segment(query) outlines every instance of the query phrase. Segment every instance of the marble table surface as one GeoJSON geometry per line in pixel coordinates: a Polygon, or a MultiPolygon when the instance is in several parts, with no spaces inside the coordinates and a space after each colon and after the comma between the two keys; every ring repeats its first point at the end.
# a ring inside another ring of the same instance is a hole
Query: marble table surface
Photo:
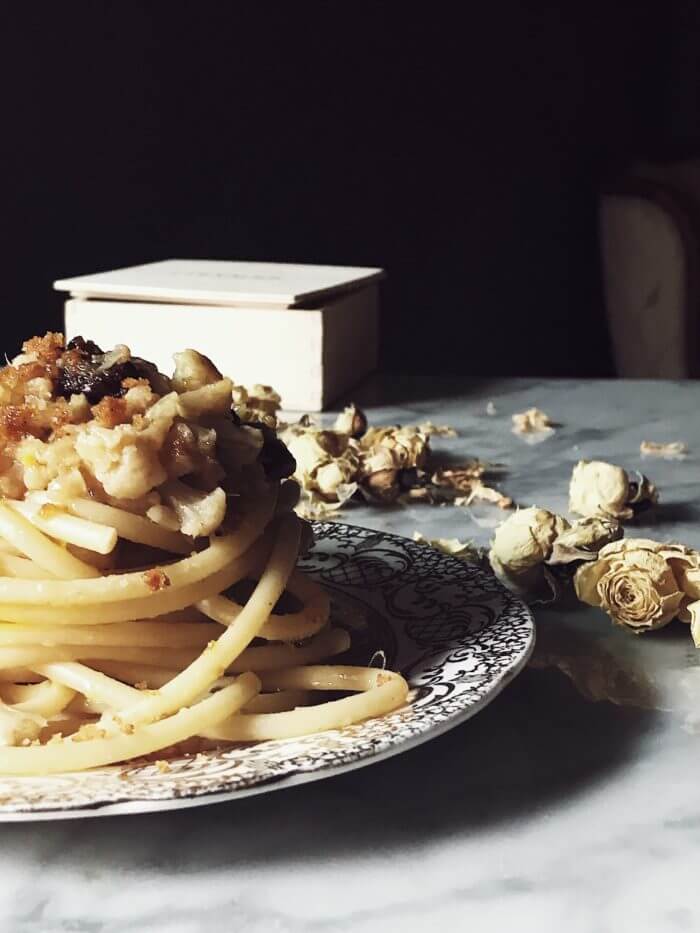
{"type": "MultiPolygon", "coordinates": [[[[590,933],[660,933],[700,929],[700,888],[696,880],[700,846],[700,738],[694,721],[700,717],[700,656],[680,622],[642,639],[625,635],[593,609],[537,609],[538,647],[530,667],[481,714],[443,737],[386,762],[325,781],[229,804],[160,814],[57,823],[11,824],[0,827],[0,929],[9,933],[121,933],[244,930],[248,933],[300,933],[449,930],[590,933]]],[[[460,437],[435,441],[436,449],[456,457],[477,456],[506,466],[499,485],[518,502],[566,511],[566,490],[572,466],[579,458],[601,458],[645,471],[660,487],[661,505],[626,533],[700,544],[700,383],[503,381],[476,384],[446,380],[441,383],[384,377],[357,393],[375,423],[432,421],[456,426],[460,437]],[[510,433],[510,415],[535,404],[561,425],[545,442],[532,446],[510,433]],[[685,441],[691,450],[684,460],[640,459],[640,441],[685,441]]],[[[410,535],[415,529],[434,537],[460,536],[485,545],[500,514],[491,505],[472,510],[419,505],[380,511],[363,507],[346,511],[344,520],[410,535]]]]}

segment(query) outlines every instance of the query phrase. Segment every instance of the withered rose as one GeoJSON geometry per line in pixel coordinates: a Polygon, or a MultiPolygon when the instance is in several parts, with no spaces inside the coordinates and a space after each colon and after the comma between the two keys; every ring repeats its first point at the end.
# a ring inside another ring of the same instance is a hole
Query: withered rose
{"type": "Polygon", "coordinates": [[[510,588],[535,601],[552,601],[563,586],[568,586],[577,564],[595,559],[599,549],[620,537],[623,533],[620,524],[612,519],[589,518],[569,524],[566,519],[547,510],[533,507],[519,510],[499,526],[496,530],[489,554],[489,560],[494,571],[510,588]]]}
{"type": "Polygon", "coordinates": [[[489,555],[489,559],[495,571],[503,571],[510,575],[519,575],[541,564],[549,558],[555,540],[560,533],[570,527],[565,518],[535,506],[518,510],[496,528],[489,555]]]}
{"type": "Polygon", "coordinates": [[[602,608],[618,624],[637,634],[661,628],[677,616],[686,621],[691,621],[697,610],[697,600],[700,595],[700,553],[681,545],[660,543],[645,539],[628,539],[611,543],[600,550],[597,560],[580,566],[574,578],[576,593],[580,600],[590,605],[602,608]]]}
{"type": "Polygon", "coordinates": [[[631,519],[644,504],[655,504],[658,500],[658,494],[654,485],[642,474],[637,474],[633,480],[622,467],[602,461],[581,461],[575,465],[572,474],[569,491],[569,506],[571,511],[586,516],[605,516],[622,520],[631,519]]]}
{"type": "Polygon", "coordinates": [[[295,477],[305,491],[318,494],[326,501],[333,502],[339,500],[339,490],[344,490],[356,480],[358,469],[358,460],[354,447],[347,437],[336,432],[320,430],[312,427],[290,429],[283,434],[284,440],[297,465],[295,477]]]}
{"type": "Polygon", "coordinates": [[[358,439],[366,432],[368,425],[367,418],[364,412],[353,403],[348,406],[338,415],[334,424],[334,430],[352,437],[358,439]]]}

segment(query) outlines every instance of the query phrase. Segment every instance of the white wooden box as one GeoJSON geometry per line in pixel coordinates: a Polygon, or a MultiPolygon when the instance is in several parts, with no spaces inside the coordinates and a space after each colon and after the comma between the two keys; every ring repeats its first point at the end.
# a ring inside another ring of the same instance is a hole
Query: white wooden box
{"type": "Polygon", "coordinates": [[[65,305],[65,330],[68,338],[81,334],[106,348],[126,342],[135,354],[154,361],[166,374],[172,371],[172,353],[190,346],[211,357],[220,370],[242,385],[271,384],[281,395],[285,410],[320,411],[376,368],[378,347],[378,282],[384,273],[379,269],[281,264],[190,260],[167,261],[55,282],[55,288],[71,293],[65,305]]]}

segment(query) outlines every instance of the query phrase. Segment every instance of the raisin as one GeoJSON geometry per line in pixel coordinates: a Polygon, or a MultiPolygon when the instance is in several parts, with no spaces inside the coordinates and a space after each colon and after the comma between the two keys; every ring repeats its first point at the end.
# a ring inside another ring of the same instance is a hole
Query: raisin
{"type": "Polygon", "coordinates": [[[62,359],[62,365],[55,386],[57,395],[68,398],[72,395],[83,393],[91,405],[97,404],[103,398],[107,396],[119,397],[125,393],[121,382],[126,378],[140,375],[130,359],[103,369],[104,360],[106,355],[94,342],[78,336],[70,340],[62,359]]]}
{"type": "Polygon", "coordinates": [[[70,341],[69,341],[66,347],[66,351],[77,350],[85,354],[93,356],[100,356],[104,355],[102,350],[97,344],[90,340],[86,340],[81,336],[77,336],[70,341]]]}
{"type": "Polygon", "coordinates": [[[261,431],[263,438],[263,446],[258,457],[258,461],[263,467],[266,477],[270,480],[280,480],[290,476],[296,471],[296,461],[286,446],[277,436],[274,430],[261,422],[251,422],[250,426],[261,431]]]}

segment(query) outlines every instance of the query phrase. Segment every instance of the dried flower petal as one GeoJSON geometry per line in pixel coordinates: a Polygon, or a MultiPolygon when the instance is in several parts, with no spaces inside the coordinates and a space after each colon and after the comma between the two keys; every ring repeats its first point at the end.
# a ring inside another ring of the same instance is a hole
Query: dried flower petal
{"type": "Polygon", "coordinates": [[[417,426],[419,431],[427,437],[434,436],[438,436],[450,438],[457,437],[458,433],[454,427],[447,425],[437,425],[430,421],[426,421],[421,423],[417,426]]]}
{"type": "Polygon", "coordinates": [[[445,538],[429,539],[425,537],[418,531],[414,531],[412,538],[416,542],[426,544],[441,552],[469,563],[481,563],[485,552],[471,541],[463,542],[456,538],[449,539],[445,538]]]}
{"type": "Polygon", "coordinates": [[[619,522],[614,519],[597,517],[588,517],[574,522],[571,527],[562,531],[554,541],[551,554],[548,560],[549,565],[563,565],[582,560],[594,560],[602,548],[608,544],[621,538],[623,534],[623,529],[619,522]]]}
{"type": "Polygon", "coordinates": [[[648,456],[654,456],[666,459],[684,459],[688,452],[688,447],[683,441],[663,443],[651,441],[642,441],[640,445],[640,452],[643,457],[648,456]]]}
{"type": "Polygon", "coordinates": [[[554,426],[550,418],[547,414],[535,407],[522,412],[513,414],[512,419],[513,425],[512,432],[519,435],[540,434],[548,435],[554,432],[554,426]]]}
{"type": "Polygon", "coordinates": [[[440,468],[432,475],[432,482],[444,495],[451,496],[455,505],[470,505],[472,501],[477,500],[488,501],[503,509],[507,509],[513,507],[513,500],[499,491],[484,483],[482,477],[494,468],[484,462],[476,459],[464,463],[458,467],[446,468],[440,468]]]}

